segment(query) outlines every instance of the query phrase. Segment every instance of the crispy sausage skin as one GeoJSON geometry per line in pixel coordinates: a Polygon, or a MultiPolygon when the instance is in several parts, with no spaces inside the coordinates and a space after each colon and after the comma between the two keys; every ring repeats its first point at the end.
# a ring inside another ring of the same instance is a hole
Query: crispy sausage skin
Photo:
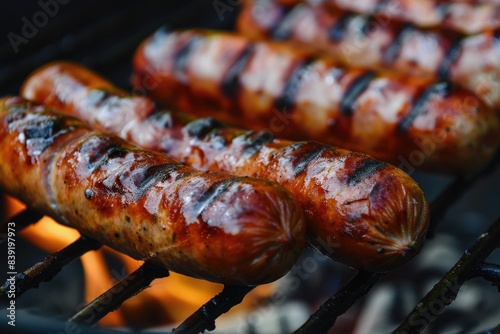
{"type": "Polygon", "coordinates": [[[497,115],[471,92],[453,84],[393,73],[342,67],[331,58],[309,57],[306,51],[281,43],[269,41],[253,41],[237,34],[199,30],[167,32],[160,30],[139,46],[134,59],[134,85],[143,89],[162,104],[200,116],[214,115],[224,122],[257,130],[266,128],[281,136],[293,139],[310,139],[369,154],[378,159],[400,166],[409,165],[427,171],[459,174],[474,173],[482,168],[490,161],[498,146],[499,121],[497,115]]]}
{"type": "Polygon", "coordinates": [[[267,38],[289,42],[327,54],[337,59],[347,66],[354,66],[371,68],[376,70],[385,69],[416,75],[455,82],[474,92],[496,110],[500,110],[500,40],[499,31],[487,31],[469,36],[453,34],[448,31],[423,29],[410,25],[405,25],[392,20],[340,11],[332,14],[326,10],[323,5],[312,5],[300,4],[290,8],[281,5],[275,0],[253,0],[244,7],[238,18],[238,31],[253,39],[263,39],[267,38]]]}
{"type": "Polygon", "coordinates": [[[491,3],[496,0],[463,1],[416,0],[327,0],[275,0],[284,5],[294,5],[300,3],[316,3],[323,2],[333,13],[340,9],[362,14],[376,15],[386,20],[392,20],[402,22],[407,22],[425,28],[444,28],[467,34],[472,34],[488,30],[492,30],[500,28],[500,8],[497,3],[491,3]]]}
{"type": "Polygon", "coordinates": [[[292,195],[282,187],[267,180],[233,176],[223,172],[204,172],[182,165],[163,154],[140,149],[115,136],[91,130],[79,120],[52,111],[18,98],[5,98],[0,101],[0,185],[5,191],[63,223],[76,228],[82,233],[137,259],[145,260],[183,274],[220,283],[250,285],[262,284],[277,279],[286,273],[296,261],[306,243],[304,217],[299,205],[292,195]]]}
{"type": "Polygon", "coordinates": [[[359,269],[374,271],[384,271],[396,268],[406,263],[420,251],[428,228],[429,210],[425,197],[417,183],[401,170],[365,155],[313,142],[294,142],[274,138],[270,132],[253,132],[225,126],[211,118],[195,119],[184,114],[158,110],[149,98],[131,95],[119,90],[96,74],[81,66],[71,63],[53,63],[40,68],[25,81],[21,92],[25,97],[51,106],[82,119],[89,124],[103,130],[117,134],[145,148],[163,152],[183,163],[203,170],[223,170],[237,175],[256,176],[269,179],[279,183],[292,192],[299,201],[305,213],[310,243],[319,250],[333,259],[359,269]]]}

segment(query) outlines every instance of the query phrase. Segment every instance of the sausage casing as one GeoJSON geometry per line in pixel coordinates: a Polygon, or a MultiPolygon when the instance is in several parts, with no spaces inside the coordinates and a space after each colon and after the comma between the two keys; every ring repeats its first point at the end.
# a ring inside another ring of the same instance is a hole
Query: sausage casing
{"type": "Polygon", "coordinates": [[[438,29],[423,29],[412,25],[402,24],[390,19],[352,13],[339,10],[332,14],[321,5],[310,5],[300,4],[290,8],[281,5],[275,0],[256,0],[248,3],[241,12],[238,19],[238,30],[250,38],[259,39],[268,38],[289,42],[327,54],[337,59],[347,66],[356,66],[377,69],[388,69],[410,74],[455,82],[472,91],[496,110],[500,110],[500,42],[499,31],[487,31],[468,36],[438,29]]]}
{"type": "Polygon", "coordinates": [[[491,159],[498,147],[498,116],[471,92],[454,84],[393,73],[342,67],[331,58],[309,56],[306,51],[282,43],[267,41],[254,41],[236,34],[201,30],[165,32],[161,29],[139,47],[134,58],[134,86],[142,88],[162,104],[200,116],[213,116],[225,122],[258,130],[267,128],[280,136],[296,139],[306,138],[365,153],[398,166],[452,174],[473,173],[484,167],[491,159]]]}
{"type": "MultiPolygon", "coordinates": [[[[317,0],[313,3],[323,2],[333,13],[340,9],[354,12],[364,14],[376,15],[382,17],[386,20],[392,20],[402,22],[407,22],[425,28],[444,28],[457,31],[466,34],[473,34],[483,31],[492,30],[500,28],[500,8],[498,4],[490,3],[486,0],[482,3],[476,3],[468,1],[464,1],[456,2],[452,1],[430,0],[386,0],[382,1],[378,0],[317,0]]],[[[280,3],[286,5],[291,5],[308,2],[308,0],[276,0],[280,3]]]]}
{"type": "Polygon", "coordinates": [[[77,228],[82,234],[97,240],[137,259],[149,261],[176,272],[221,283],[251,285],[261,284],[275,280],[290,270],[306,243],[304,218],[298,203],[283,187],[266,180],[233,176],[223,172],[204,172],[182,165],[163,154],[139,149],[114,136],[90,130],[80,121],[17,98],[4,98],[0,103],[0,187],[36,209],[69,226],[77,228]]]}
{"type": "Polygon", "coordinates": [[[163,152],[187,165],[206,170],[222,170],[238,175],[257,176],[277,182],[289,190],[298,200],[304,210],[311,244],[333,259],[357,268],[372,271],[384,271],[396,268],[406,263],[419,252],[423,244],[428,225],[429,213],[428,204],[422,191],[414,180],[401,170],[365,155],[313,142],[294,142],[276,138],[268,131],[257,132],[228,127],[211,118],[195,119],[184,114],[158,110],[149,98],[130,95],[114,87],[100,76],[77,64],[60,62],[47,65],[34,72],[24,83],[22,93],[25,97],[53,107],[82,119],[89,124],[103,130],[117,134],[145,148],[163,152]]]}

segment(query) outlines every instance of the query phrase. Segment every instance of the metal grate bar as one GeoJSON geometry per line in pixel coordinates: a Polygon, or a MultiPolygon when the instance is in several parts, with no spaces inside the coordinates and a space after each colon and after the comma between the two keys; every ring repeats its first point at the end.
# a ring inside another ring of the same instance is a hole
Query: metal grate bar
{"type": "MultiPolygon", "coordinates": [[[[294,334],[319,333],[326,333],[334,324],[337,318],[348,310],[351,305],[355,303],[357,299],[368,293],[379,277],[380,275],[371,276],[367,273],[359,273],[339,291],[326,302],[314,313],[310,317],[294,334]],[[359,287],[360,291],[355,290],[359,287]],[[345,304],[348,299],[349,303],[345,304]]],[[[446,212],[478,179],[487,175],[493,170],[499,160],[500,155],[497,155],[493,162],[483,171],[471,177],[467,178],[459,177],[448,186],[430,205],[433,219],[430,227],[428,236],[432,237],[435,228],[446,212]]],[[[487,273],[476,273],[479,275],[492,275],[491,271],[487,273]]]]}
{"type": "Polygon", "coordinates": [[[402,323],[393,333],[413,333],[422,332],[428,324],[432,322],[438,314],[441,313],[444,307],[438,309],[434,308],[433,313],[435,317],[429,317],[428,312],[430,305],[438,301],[447,307],[456,297],[461,286],[478,272],[486,259],[496,248],[500,246],[500,218],[487,230],[487,232],[481,235],[473,246],[467,250],[461,258],[455,265],[434,287],[421,301],[402,323]]]}
{"type": "Polygon", "coordinates": [[[363,272],[359,272],[340,290],[333,296],[320,306],[318,310],[312,314],[308,320],[298,329],[293,333],[298,334],[316,334],[327,333],[334,324],[337,318],[348,310],[355,302],[369,291],[381,275],[376,273],[363,272]]]}
{"type": "MultiPolygon", "coordinates": [[[[49,281],[66,265],[77,258],[78,258],[88,251],[98,249],[101,245],[93,240],[81,237],[74,242],[56,253],[49,255],[42,261],[36,264],[22,273],[15,275],[15,293],[17,298],[30,289],[38,287],[40,283],[49,281]]],[[[0,286],[0,302],[3,303],[6,301],[6,293],[12,284],[8,279],[1,288],[0,286]]]]}
{"type": "Polygon", "coordinates": [[[183,322],[183,323],[173,330],[171,334],[194,334],[204,332],[206,329],[210,331],[215,329],[215,319],[224,313],[228,312],[232,307],[240,303],[243,299],[254,287],[242,286],[232,286],[226,285],[222,291],[201,307],[183,322]]]}
{"type": "Polygon", "coordinates": [[[121,280],[111,288],[88,304],[68,321],[81,325],[92,326],[110,312],[115,310],[126,300],[132,297],[149,286],[154,279],[169,276],[168,270],[145,263],[142,266],[125,278],[121,280]]]}
{"type": "Polygon", "coordinates": [[[16,232],[18,232],[30,225],[35,223],[41,219],[44,215],[30,209],[25,209],[9,219],[0,224],[0,243],[5,242],[7,239],[9,228],[14,228],[16,232]]]}
{"type": "Polygon", "coordinates": [[[500,293],[500,265],[488,263],[483,263],[476,271],[473,275],[475,277],[480,277],[488,281],[493,285],[497,287],[500,293]]]}

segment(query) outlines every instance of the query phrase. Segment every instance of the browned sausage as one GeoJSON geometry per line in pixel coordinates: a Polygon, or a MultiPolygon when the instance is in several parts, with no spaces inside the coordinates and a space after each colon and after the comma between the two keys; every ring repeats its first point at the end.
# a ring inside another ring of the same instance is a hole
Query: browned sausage
{"type": "Polygon", "coordinates": [[[256,130],[267,128],[280,135],[295,139],[311,139],[370,154],[376,158],[401,166],[410,165],[428,171],[448,173],[473,173],[484,167],[491,159],[497,149],[499,141],[499,123],[497,115],[471,92],[453,84],[392,73],[343,67],[330,58],[317,58],[304,55],[303,50],[280,43],[267,41],[252,41],[238,34],[197,30],[167,32],[160,30],[138,48],[134,61],[134,85],[144,89],[162,104],[200,116],[214,116],[220,120],[256,130]]]}
{"type": "Polygon", "coordinates": [[[309,228],[309,239],[314,247],[336,260],[357,268],[374,271],[385,271],[405,264],[421,250],[428,224],[429,212],[425,197],[416,182],[399,169],[364,155],[314,142],[293,142],[274,138],[270,132],[256,132],[227,127],[211,118],[196,120],[184,114],[157,110],[151,100],[144,97],[132,96],[116,88],[96,74],[76,64],[68,63],[54,63],[40,68],[25,81],[22,91],[24,96],[81,118],[99,129],[115,133],[144,147],[166,153],[181,162],[205,170],[223,170],[233,174],[262,177],[278,182],[292,192],[302,205],[309,228]]]}
{"type": "Polygon", "coordinates": [[[163,154],[139,149],[114,136],[91,130],[80,121],[17,98],[5,98],[0,101],[0,188],[36,209],[67,225],[78,229],[82,234],[97,240],[137,259],[145,260],[183,274],[222,283],[252,285],[273,281],[286,273],[296,261],[305,244],[305,225],[302,211],[293,196],[282,187],[267,180],[232,176],[223,172],[204,172],[182,165],[163,154]]]}
{"type": "Polygon", "coordinates": [[[499,31],[488,31],[469,36],[465,36],[438,29],[431,30],[397,22],[389,19],[351,13],[339,10],[334,15],[325,10],[324,6],[300,4],[290,9],[279,4],[276,0],[254,0],[242,9],[238,19],[238,30],[247,36],[256,39],[268,38],[290,42],[327,54],[337,59],[347,66],[353,66],[400,71],[409,74],[443,79],[458,83],[472,91],[495,109],[500,111],[500,38],[499,31]]]}
{"type": "Polygon", "coordinates": [[[317,0],[313,1],[303,0],[276,0],[280,3],[287,5],[291,5],[310,2],[313,3],[323,2],[334,12],[339,9],[352,11],[357,13],[377,15],[387,20],[393,20],[403,22],[408,22],[424,28],[445,28],[458,31],[467,34],[471,34],[500,28],[500,5],[492,3],[487,3],[488,0],[477,3],[469,1],[460,1],[422,0],[348,0],[317,0]]]}

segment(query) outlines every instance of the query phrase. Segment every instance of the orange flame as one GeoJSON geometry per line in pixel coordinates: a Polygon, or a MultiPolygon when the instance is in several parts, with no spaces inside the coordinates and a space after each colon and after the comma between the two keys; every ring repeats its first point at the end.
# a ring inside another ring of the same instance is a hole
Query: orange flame
{"type": "MultiPolygon", "coordinates": [[[[177,324],[185,319],[203,304],[222,290],[222,285],[177,274],[171,272],[168,277],[154,280],[149,288],[124,302],[119,309],[106,315],[99,323],[103,326],[124,326],[145,327],[170,324],[177,324]]],[[[114,285],[124,274],[128,274],[136,270],[143,263],[105,246],[99,250],[88,252],[81,257],[85,284],[85,303],[89,302],[96,298],[114,285]],[[119,273],[112,276],[104,254],[105,252],[119,259],[124,267],[123,273],[119,273]]],[[[56,252],[78,239],[80,235],[78,231],[57,223],[49,217],[44,217],[38,222],[26,228],[19,234],[38,247],[49,253],[56,252]]],[[[274,284],[267,284],[254,289],[232,312],[247,310],[259,301],[271,294],[274,289],[274,284]]],[[[11,216],[25,208],[24,204],[7,196],[7,216],[11,216]]]]}

